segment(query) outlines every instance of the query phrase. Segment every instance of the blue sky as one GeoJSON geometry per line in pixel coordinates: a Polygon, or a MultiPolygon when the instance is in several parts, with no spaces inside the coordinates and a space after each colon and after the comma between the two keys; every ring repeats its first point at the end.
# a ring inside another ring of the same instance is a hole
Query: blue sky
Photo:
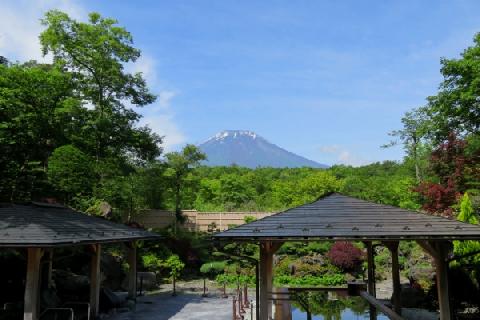
{"type": "Polygon", "coordinates": [[[222,129],[242,129],[254,131],[281,147],[320,162],[329,164],[340,163],[359,165],[374,161],[402,159],[402,148],[381,149],[380,145],[389,141],[388,132],[400,128],[400,118],[405,111],[423,104],[427,96],[435,93],[440,81],[440,57],[457,57],[462,50],[471,44],[474,33],[480,32],[480,1],[227,1],[78,1],[44,0],[33,3],[26,0],[0,2],[0,53],[12,59],[41,58],[36,38],[41,29],[38,20],[46,9],[59,8],[82,20],[90,10],[115,18],[133,34],[136,46],[142,49],[143,56],[131,70],[144,72],[154,92],[160,95],[158,102],[141,110],[145,120],[156,131],[166,136],[167,150],[174,150],[186,143],[200,143],[222,129]]]}

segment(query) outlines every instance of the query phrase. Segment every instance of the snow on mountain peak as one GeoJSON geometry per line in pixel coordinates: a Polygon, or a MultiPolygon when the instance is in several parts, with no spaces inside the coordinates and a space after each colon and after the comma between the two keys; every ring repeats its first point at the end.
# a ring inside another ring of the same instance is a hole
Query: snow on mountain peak
{"type": "Polygon", "coordinates": [[[216,135],[209,139],[209,141],[213,140],[218,141],[224,140],[229,137],[236,138],[241,136],[245,136],[250,137],[255,140],[258,136],[255,132],[246,130],[225,130],[216,134],[216,135]]]}

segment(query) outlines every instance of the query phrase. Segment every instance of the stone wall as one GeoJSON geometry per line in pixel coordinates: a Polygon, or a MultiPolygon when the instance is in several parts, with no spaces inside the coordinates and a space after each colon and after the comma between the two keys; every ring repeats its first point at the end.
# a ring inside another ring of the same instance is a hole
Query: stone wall
{"type": "MultiPolygon", "coordinates": [[[[182,214],[186,217],[186,221],[182,226],[192,231],[208,231],[214,224],[217,230],[225,230],[233,226],[240,225],[245,223],[245,217],[250,216],[260,219],[273,214],[268,212],[199,212],[195,210],[184,210],[182,214]]],[[[147,228],[163,228],[173,223],[174,219],[174,213],[169,211],[161,210],[148,210],[139,215],[137,219],[139,223],[143,224],[147,228]]]]}

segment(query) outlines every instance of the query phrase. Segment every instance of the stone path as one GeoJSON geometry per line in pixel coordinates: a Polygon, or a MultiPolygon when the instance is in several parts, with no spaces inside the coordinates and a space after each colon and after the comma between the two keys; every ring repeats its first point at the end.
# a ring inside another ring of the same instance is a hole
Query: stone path
{"type": "Polygon", "coordinates": [[[169,293],[160,293],[160,294],[138,298],[136,310],[128,312],[116,314],[108,318],[110,320],[181,320],[206,319],[211,320],[226,320],[231,319],[232,307],[231,299],[226,299],[216,296],[203,298],[201,295],[192,293],[182,293],[173,298],[169,293]]]}

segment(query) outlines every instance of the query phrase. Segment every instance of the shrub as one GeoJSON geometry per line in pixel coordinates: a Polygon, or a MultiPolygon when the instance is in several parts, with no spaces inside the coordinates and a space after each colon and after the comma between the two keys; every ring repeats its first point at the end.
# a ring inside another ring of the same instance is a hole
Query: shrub
{"type": "Polygon", "coordinates": [[[324,275],[319,277],[310,275],[308,275],[301,277],[295,277],[287,275],[283,275],[275,277],[275,283],[278,285],[303,286],[338,286],[346,283],[345,275],[339,274],[335,274],[333,275],[324,275]]]}
{"type": "Polygon", "coordinates": [[[327,255],[330,260],[332,264],[340,268],[345,271],[353,270],[360,265],[363,259],[363,252],[358,248],[351,243],[342,241],[343,242],[336,242],[331,248],[327,255]]]}

